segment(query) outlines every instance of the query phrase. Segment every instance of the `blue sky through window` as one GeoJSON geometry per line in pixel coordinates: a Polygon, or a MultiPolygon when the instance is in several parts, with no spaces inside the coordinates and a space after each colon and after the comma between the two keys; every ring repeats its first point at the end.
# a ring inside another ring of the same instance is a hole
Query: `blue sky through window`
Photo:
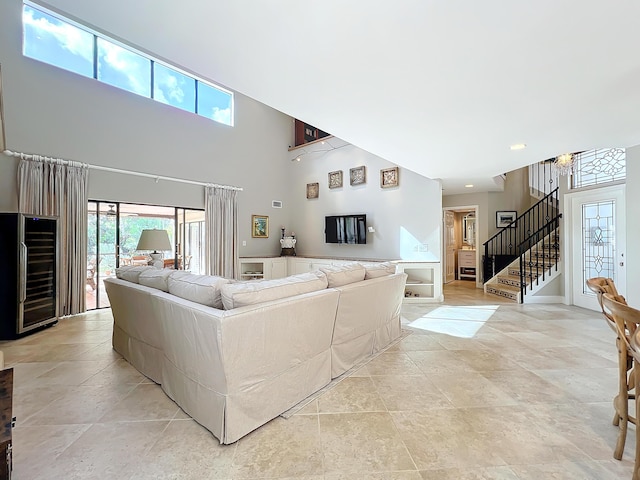
{"type": "Polygon", "coordinates": [[[135,50],[82,27],[34,7],[29,4],[23,4],[23,51],[24,55],[84,76],[94,78],[124,90],[150,98],[153,87],[153,98],[157,101],[201,115],[217,122],[233,126],[233,94],[210,85],[196,78],[158,62],[152,58],[135,50]],[[96,56],[97,64],[94,73],[94,41],[97,48],[96,56]],[[152,61],[154,66],[153,85],[152,84],[151,67],[152,61]],[[196,88],[198,93],[196,111],[196,88]]]}
{"type": "Polygon", "coordinates": [[[24,55],[88,77],[93,77],[93,40],[94,36],[90,33],[59,20],[52,16],[25,5],[23,11],[23,51],[24,55]]]}
{"type": "Polygon", "coordinates": [[[117,87],[143,96],[150,97],[151,87],[151,61],[147,58],[117,45],[102,38],[98,37],[97,41],[98,59],[98,64],[97,79],[103,82],[117,87]]]}
{"type": "Polygon", "coordinates": [[[195,112],[195,79],[187,76],[175,70],[158,63],[154,63],[154,99],[160,102],[174,106],[191,112],[195,112]]]}
{"type": "Polygon", "coordinates": [[[198,114],[227,125],[232,125],[232,95],[201,82],[198,82],[198,114]]]}

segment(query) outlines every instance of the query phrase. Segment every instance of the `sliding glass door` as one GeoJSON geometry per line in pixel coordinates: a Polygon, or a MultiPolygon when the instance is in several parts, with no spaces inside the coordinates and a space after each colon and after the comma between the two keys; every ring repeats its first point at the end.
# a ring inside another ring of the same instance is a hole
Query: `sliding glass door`
{"type": "Polygon", "coordinates": [[[88,201],[88,256],[86,298],[87,310],[110,307],[105,290],[103,280],[114,275],[117,267],[125,265],[145,265],[149,262],[148,251],[137,251],[138,241],[143,230],[148,229],[158,229],[167,231],[171,245],[171,251],[162,252],[164,257],[164,267],[191,271],[195,273],[204,273],[204,211],[172,207],[155,206],[106,201],[88,201]]]}

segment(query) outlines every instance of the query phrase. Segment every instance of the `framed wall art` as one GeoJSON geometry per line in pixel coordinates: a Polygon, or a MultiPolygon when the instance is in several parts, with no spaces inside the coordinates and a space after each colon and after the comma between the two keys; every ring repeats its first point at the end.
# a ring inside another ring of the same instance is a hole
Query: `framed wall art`
{"type": "Polygon", "coordinates": [[[340,171],[329,172],[328,177],[328,185],[330,189],[339,188],[343,186],[343,173],[340,169],[340,171]]]}
{"type": "Polygon", "coordinates": [[[307,200],[308,199],[314,199],[319,197],[319,183],[315,182],[317,183],[311,183],[307,184],[306,193],[307,200]]]}
{"type": "Polygon", "coordinates": [[[380,184],[381,188],[390,188],[399,186],[399,171],[398,167],[391,167],[393,168],[381,169],[380,172],[380,184]]]}
{"type": "MultiPolygon", "coordinates": [[[[496,227],[501,228],[508,227],[511,222],[517,218],[517,211],[496,211],[496,227]]],[[[511,226],[515,228],[515,225],[511,226]]]]}
{"type": "Polygon", "coordinates": [[[355,167],[350,169],[350,185],[354,186],[355,185],[366,184],[366,171],[365,166],[355,167]]]}
{"type": "Polygon", "coordinates": [[[251,229],[253,238],[269,238],[269,217],[262,215],[252,215],[252,224],[251,229]]]}

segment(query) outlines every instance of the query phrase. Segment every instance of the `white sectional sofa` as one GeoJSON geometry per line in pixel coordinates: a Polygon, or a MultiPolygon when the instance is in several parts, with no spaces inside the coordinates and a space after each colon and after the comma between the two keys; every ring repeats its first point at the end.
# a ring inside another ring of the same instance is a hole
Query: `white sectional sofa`
{"type": "Polygon", "coordinates": [[[161,385],[163,389],[184,411],[209,430],[224,444],[232,443],[295,405],[328,384],[331,380],[383,348],[400,335],[400,310],[407,274],[396,273],[393,265],[364,266],[355,263],[341,267],[333,267],[274,280],[237,282],[216,277],[142,267],[127,267],[118,270],[118,278],[106,279],[105,283],[114,318],[113,347],[142,373],[161,385]]]}

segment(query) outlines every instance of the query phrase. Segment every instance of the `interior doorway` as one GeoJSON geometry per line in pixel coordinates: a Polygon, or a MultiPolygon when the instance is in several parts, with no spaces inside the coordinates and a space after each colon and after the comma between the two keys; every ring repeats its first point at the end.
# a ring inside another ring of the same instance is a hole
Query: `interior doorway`
{"type": "Polygon", "coordinates": [[[474,281],[476,286],[481,285],[478,248],[478,205],[468,205],[467,206],[447,207],[443,209],[443,251],[442,255],[443,261],[443,283],[447,284],[455,280],[474,281]]]}

